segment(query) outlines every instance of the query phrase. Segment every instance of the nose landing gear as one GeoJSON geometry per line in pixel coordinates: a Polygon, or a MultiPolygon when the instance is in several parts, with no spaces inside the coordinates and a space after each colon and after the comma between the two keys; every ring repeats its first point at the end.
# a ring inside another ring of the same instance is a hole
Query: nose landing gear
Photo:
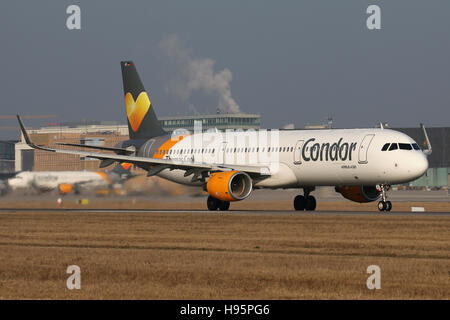
{"type": "Polygon", "coordinates": [[[382,196],[382,200],[378,202],[378,208],[380,212],[387,212],[391,211],[392,207],[392,205],[391,201],[386,201],[386,192],[390,189],[390,185],[386,185],[382,184],[384,185],[380,185],[382,196]]]}
{"type": "Polygon", "coordinates": [[[315,188],[313,187],[309,187],[311,188],[303,188],[304,192],[304,195],[299,195],[294,198],[294,209],[297,211],[304,211],[302,210],[310,211],[314,211],[316,208],[316,200],[314,196],[309,195],[309,193],[313,191],[315,188]]]}

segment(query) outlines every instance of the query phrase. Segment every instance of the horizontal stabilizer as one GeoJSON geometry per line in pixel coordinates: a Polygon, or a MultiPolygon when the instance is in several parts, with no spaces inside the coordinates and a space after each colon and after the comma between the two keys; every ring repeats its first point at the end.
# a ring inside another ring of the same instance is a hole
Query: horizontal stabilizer
{"type": "Polygon", "coordinates": [[[99,168],[103,168],[107,167],[116,162],[114,159],[105,159],[100,162],[99,168]]]}

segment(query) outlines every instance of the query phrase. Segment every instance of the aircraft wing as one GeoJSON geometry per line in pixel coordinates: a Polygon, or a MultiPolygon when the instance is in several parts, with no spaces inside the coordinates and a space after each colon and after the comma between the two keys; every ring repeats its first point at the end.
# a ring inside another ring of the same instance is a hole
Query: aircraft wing
{"type": "Polygon", "coordinates": [[[193,175],[193,181],[198,180],[197,176],[206,171],[229,171],[233,170],[242,171],[251,174],[265,176],[270,176],[270,169],[266,166],[257,166],[228,164],[217,164],[193,162],[167,159],[161,159],[124,155],[95,152],[80,151],[64,149],[58,149],[37,145],[32,142],[27,132],[19,115],[17,117],[21,130],[26,142],[30,147],[51,152],[76,155],[93,158],[101,160],[110,160],[118,162],[128,162],[148,168],[148,176],[154,175],[165,169],[179,169],[186,170],[185,176],[193,175]]]}
{"type": "Polygon", "coordinates": [[[57,145],[70,146],[85,148],[96,149],[98,150],[109,151],[117,152],[119,154],[130,154],[134,152],[134,151],[121,148],[109,147],[101,146],[87,145],[68,143],[56,143],[57,145]]]}

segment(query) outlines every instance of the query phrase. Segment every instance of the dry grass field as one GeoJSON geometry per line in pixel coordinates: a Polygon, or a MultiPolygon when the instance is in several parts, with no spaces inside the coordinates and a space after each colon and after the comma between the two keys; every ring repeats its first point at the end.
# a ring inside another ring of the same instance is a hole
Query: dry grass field
{"type": "Polygon", "coordinates": [[[246,213],[241,214],[153,212],[148,213],[52,212],[0,212],[0,299],[398,299],[450,299],[450,216],[368,214],[364,215],[305,213],[262,214],[246,213]],[[366,267],[377,264],[381,269],[381,289],[373,291],[366,288],[366,267]],[[78,265],[81,269],[81,290],[68,290],[66,268],[70,265],[78,265]]]}

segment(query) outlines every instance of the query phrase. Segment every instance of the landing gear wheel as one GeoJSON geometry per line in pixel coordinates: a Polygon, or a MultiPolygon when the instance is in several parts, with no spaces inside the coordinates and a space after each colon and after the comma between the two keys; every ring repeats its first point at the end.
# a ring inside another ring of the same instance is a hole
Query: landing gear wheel
{"type": "Polygon", "coordinates": [[[380,212],[383,211],[389,212],[392,208],[392,204],[391,201],[386,201],[386,194],[389,189],[390,189],[390,185],[386,185],[382,184],[381,186],[380,184],[381,192],[381,200],[378,204],[378,208],[380,212]]]}
{"type": "Polygon", "coordinates": [[[219,208],[220,200],[217,199],[211,196],[208,196],[207,203],[208,210],[214,211],[218,209],[219,208]]]}
{"type": "Polygon", "coordinates": [[[294,198],[294,209],[298,211],[302,211],[305,210],[306,204],[306,199],[303,195],[299,195],[294,198]]]}
{"type": "Polygon", "coordinates": [[[230,202],[228,201],[220,201],[218,208],[221,211],[226,211],[228,210],[230,206],[230,202]]]}
{"type": "Polygon", "coordinates": [[[316,208],[316,200],[314,196],[313,196],[310,195],[306,197],[306,204],[305,209],[308,211],[314,211],[316,208]]]}
{"type": "Polygon", "coordinates": [[[391,211],[392,207],[392,205],[391,201],[386,201],[386,209],[384,209],[388,212],[391,211]]]}
{"type": "Polygon", "coordinates": [[[379,201],[378,204],[378,208],[380,212],[385,211],[386,211],[387,207],[387,206],[386,202],[382,201],[379,201]]]}

